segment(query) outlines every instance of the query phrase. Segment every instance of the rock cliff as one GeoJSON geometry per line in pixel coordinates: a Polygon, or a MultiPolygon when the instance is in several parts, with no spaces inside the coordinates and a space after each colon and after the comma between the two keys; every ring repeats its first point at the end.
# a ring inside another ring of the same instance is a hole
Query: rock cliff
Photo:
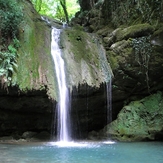
{"type": "MultiPolygon", "coordinates": [[[[162,17],[163,13],[162,6],[162,1],[156,1],[158,2],[151,1],[149,2],[145,0],[135,1],[118,1],[106,0],[102,1],[94,1],[94,3],[89,10],[84,8],[76,16],[72,21],[72,25],[77,24],[83,26],[85,30],[90,32],[97,33],[103,39],[103,43],[107,52],[107,57],[112,69],[114,76],[112,84],[113,114],[113,119],[116,119],[117,115],[122,117],[126,115],[121,113],[118,115],[119,111],[126,105],[132,101],[139,100],[151,94],[154,94],[158,91],[163,91],[162,82],[163,82],[162,73],[163,68],[162,63],[162,52],[163,48],[162,39],[162,25],[163,21],[162,17]]],[[[115,128],[121,125],[119,118],[110,125],[109,124],[110,130],[107,130],[108,136],[110,131],[110,135],[112,135],[112,131],[119,132],[115,128]],[[117,126],[112,128],[112,124],[114,125],[116,122],[117,126]]],[[[162,123],[156,125],[160,127],[156,132],[151,135],[147,133],[145,137],[150,139],[154,139],[158,136],[155,137],[159,132],[162,133],[162,123]]],[[[131,139],[129,140],[134,140],[133,134],[130,130],[128,133],[125,129],[124,134],[131,134],[131,139]]],[[[90,137],[96,137],[99,133],[93,132],[90,135],[90,137]]],[[[138,134],[139,140],[145,139],[143,134],[138,134]]],[[[151,108],[157,112],[157,106],[151,108]]],[[[141,122],[137,121],[137,126],[141,125],[141,122]]],[[[152,115],[150,114],[146,116],[150,119],[152,115]]],[[[134,132],[140,132],[135,128],[134,128],[134,132]]],[[[134,107],[132,110],[132,114],[134,114],[134,107]]],[[[129,125],[129,120],[125,124],[129,125]]],[[[86,2],[91,4],[89,0],[86,2]]],[[[121,140],[124,138],[116,138],[121,140]]],[[[158,117],[153,117],[156,119],[158,117]]],[[[159,109],[162,110],[162,107],[159,109]]],[[[150,105],[148,108],[150,109],[150,105]]]]}
{"type": "Polygon", "coordinates": [[[25,0],[18,3],[23,9],[24,19],[20,26],[19,36],[20,44],[17,70],[12,77],[12,82],[10,86],[6,88],[2,88],[0,94],[0,112],[2,113],[0,117],[0,126],[1,136],[11,135],[15,138],[21,138],[29,132],[37,132],[33,135],[37,136],[36,133],[47,132],[49,139],[51,131],[56,135],[55,131],[56,121],[56,104],[58,100],[58,92],[56,76],[51,56],[51,27],[60,28],[62,30],[61,35],[60,46],[66,66],[66,74],[69,89],[71,93],[71,115],[73,127],[72,131],[75,138],[86,138],[88,133],[92,130],[98,130],[102,128],[106,125],[106,97],[105,82],[109,81],[111,77],[111,70],[106,58],[106,52],[99,37],[94,34],[89,34],[83,31],[83,28],[79,27],[62,29],[62,26],[62,24],[52,19],[40,16],[34,9],[30,1],[25,0]]]}

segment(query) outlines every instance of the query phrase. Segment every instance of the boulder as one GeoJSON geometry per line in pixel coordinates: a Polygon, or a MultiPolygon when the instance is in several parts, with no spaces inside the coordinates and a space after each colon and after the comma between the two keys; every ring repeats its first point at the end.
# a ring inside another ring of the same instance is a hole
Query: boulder
{"type": "Polygon", "coordinates": [[[124,106],[123,108],[118,115],[117,119],[105,127],[102,132],[105,138],[109,138],[121,141],[132,141],[153,140],[162,140],[161,134],[162,136],[163,134],[163,97],[162,92],[157,92],[157,93],[144,98],[142,100],[138,101],[133,101],[128,105],[124,106]]]}
{"type": "Polygon", "coordinates": [[[116,36],[116,40],[119,41],[123,40],[124,39],[133,38],[137,37],[146,36],[152,34],[154,32],[154,28],[149,24],[145,23],[147,24],[138,24],[130,26],[126,28],[123,28],[117,31],[116,36]]]}

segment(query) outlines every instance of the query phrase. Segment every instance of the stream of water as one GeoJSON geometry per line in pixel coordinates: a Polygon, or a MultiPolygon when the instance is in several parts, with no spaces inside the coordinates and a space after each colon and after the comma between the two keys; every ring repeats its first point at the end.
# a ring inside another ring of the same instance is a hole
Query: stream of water
{"type": "MultiPolygon", "coordinates": [[[[69,94],[68,89],[66,84],[66,80],[65,67],[64,61],[62,57],[62,53],[60,47],[59,48],[60,34],[61,29],[57,29],[53,27],[52,30],[52,31],[51,52],[55,67],[55,71],[57,79],[58,87],[58,91],[59,97],[57,107],[57,115],[58,123],[57,127],[58,141],[66,143],[69,142],[71,142],[71,130],[70,125],[71,123],[69,113],[70,110],[69,105],[70,107],[69,100],[69,94]]],[[[112,75],[110,66],[108,64],[104,50],[101,46],[97,40],[97,48],[99,49],[99,53],[100,63],[103,73],[105,77],[106,83],[107,103],[107,116],[106,114],[107,119],[107,123],[110,123],[112,120],[112,104],[111,106],[112,101],[111,96],[112,96],[111,92],[112,84],[111,86],[111,81],[112,75]]]]}
{"type": "Polygon", "coordinates": [[[71,140],[70,131],[70,127],[69,108],[69,94],[68,89],[66,85],[66,81],[65,68],[64,61],[61,55],[61,51],[59,47],[60,29],[52,28],[52,37],[51,48],[51,52],[54,62],[56,75],[57,77],[58,88],[59,94],[59,98],[57,106],[58,122],[57,130],[58,136],[58,141],[63,142],[68,142],[71,140]]]}
{"type": "Polygon", "coordinates": [[[111,121],[112,123],[112,78],[110,78],[110,81],[106,83],[106,87],[107,99],[107,123],[108,125],[111,121]]]}

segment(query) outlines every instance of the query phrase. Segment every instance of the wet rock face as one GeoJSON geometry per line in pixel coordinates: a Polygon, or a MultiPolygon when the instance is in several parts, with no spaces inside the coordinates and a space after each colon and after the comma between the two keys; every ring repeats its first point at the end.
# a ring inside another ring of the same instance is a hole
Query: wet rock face
{"type": "Polygon", "coordinates": [[[101,84],[100,88],[91,87],[86,84],[82,84],[84,85],[80,85],[77,89],[75,87],[73,90],[72,95],[71,116],[72,130],[72,134],[75,139],[84,139],[88,137],[88,133],[93,130],[97,131],[107,124],[107,109],[106,92],[106,88],[105,84],[101,84]]]}
{"type": "Polygon", "coordinates": [[[32,91],[24,93],[18,92],[17,88],[13,89],[12,87],[12,91],[10,88],[7,93],[1,89],[0,94],[0,136],[11,135],[14,137],[19,138],[22,134],[23,132],[28,131],[33,131],[37,132],[46,131],[51,132],[52,116],[53,108],[53,104],[51,100],[49,100],[45,92],[47,91],[32,91]]]}
{"type": "MultiPolygon", "coordinates": [[[[54,139],[57,135],[56,131],[55,131],[57,123],[56,115],[56,103],[49,99],[46,93],[46,90],[41,91],[37,90],[37,91],[18,92],[18,88],[9,88],[7,92],[1,89],[0,92],[0,137],[7,136],[11,136],[15,139],[27,139],[31,140],[31,139],[35,138],[39,140],[49,140],[52,132],[53,132],[54,139]],[[48,133],[42,138],[38,136],[38,134],[44,132],[48,133]],[[29,134],[25,136],[26,132],[29,134]],[[33,133],[35,134],[33,137],[33,133]]],[[[99,88],[88,86],[87,84],[83,84],[76,88],[75,87],[72,89],[71,102],[71,109],[70,113],[71,121],[71,130],[73,139],[84,139],[88,137],[88,133],[93,130],[97,131],[104,127],[107,123],[107,110],[106,104],[107,106],[106,95],[106,87],[103,83],[99,88]]]]}

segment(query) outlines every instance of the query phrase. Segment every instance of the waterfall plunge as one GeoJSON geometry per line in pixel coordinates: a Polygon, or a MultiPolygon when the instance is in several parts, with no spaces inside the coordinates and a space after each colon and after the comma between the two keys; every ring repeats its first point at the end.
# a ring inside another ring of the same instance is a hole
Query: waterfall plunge
{"type": "MultiPolygon", "coordinates": [[[[59,94],[58,92],[59,97],[57,109],[58,116],[58,120],[57,131],[59,144],[61,142],[63,142],[63,144],[71,143],[71,137],[70,135],[71,131],[70,127],[69,106],[69,94],[68,89],[66,85],[66,80],[64,68],[64,60],[63,60],[61,55],[61,51],[58,44],[60,36],[60,30],[58,29],[52,28],[52,33],[51,52],[52,56],[54,61],[56,74],[58,86],[59,94]]],[[[99,43],[97,41],[97,45],[99,52],[99,56],[101,68],[101,72],[102,71],[105,78],[106,83],[107,103],[107,123],[109,123],[112,121],[112,117],[111,98],[111,79],[112,73],[110,67],[107,62],[106,56],[103,49],[99,43]]]]}
{"type": "Polygon", "coordinates": [[[51,52],[55,67],[56,74],[58,86],[59,95],[59,99],[57,107],[58,121],[57,131],[58,135],[58,141],[64,142],[68,142],[71,140],[70,135],[70,128],[69,107],[69,94],[68,89],[66,85],[65,69],[64,65],[64,61],[61,56],[61,51],[58,44],[60,35],[60,29],[52,28],[52,37],[51,48],[51,52]]]}

